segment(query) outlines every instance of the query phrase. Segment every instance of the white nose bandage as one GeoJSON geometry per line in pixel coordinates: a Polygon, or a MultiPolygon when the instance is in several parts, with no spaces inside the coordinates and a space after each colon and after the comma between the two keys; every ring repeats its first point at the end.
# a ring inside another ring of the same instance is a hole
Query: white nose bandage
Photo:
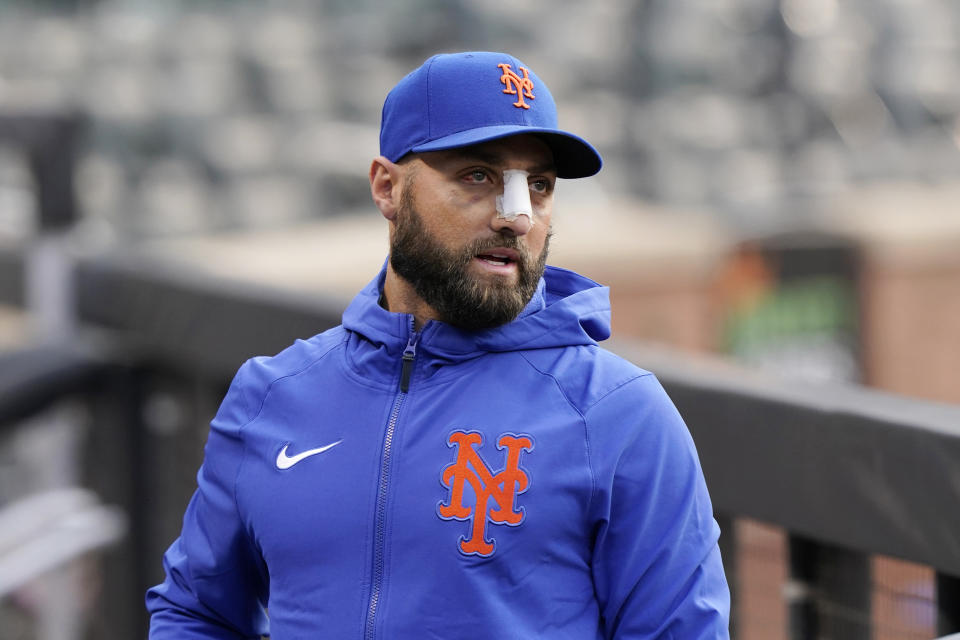
{"type": "Polygon", "coordinates": [[[513,222],[519,215],[526,215],[533,226],[534,220],[527,179],[529,175],[527,171],[507,169],[503,171],[504,193],[496,197],[496,209],[498,217],[513,222]]]}

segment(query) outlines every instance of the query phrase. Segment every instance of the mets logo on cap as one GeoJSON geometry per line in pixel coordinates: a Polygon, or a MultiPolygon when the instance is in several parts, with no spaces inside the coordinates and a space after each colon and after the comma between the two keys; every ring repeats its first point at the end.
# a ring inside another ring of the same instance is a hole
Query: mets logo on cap
{"type": "Polygon", "coordinates": [[[528,69],[521,67],[518,68],[522,74],[522,77],[512,70],[510,64],[506,63],[501,63],[496,66],[501,69],[502,73],[499,81],[506,87],[503,91],[504,94],[515,95],[519,98],[513,104],[515,107],[529,109],[530,105],[525,102],[524,97],[531,100],[536,99],[532,92],[534,88],[533,82],[529,77],[528,69]]]}
{"type": "Polygon", "coordinates": [[[469,521],[468,535],[461,535],[457,547],[462,554],[486,557],[493,555],[496,541],[487,537],[487,523],[519,526],[525,518],[524,508],[516,506],[517,496],[527,490],[531,479],[520,465],[521,453],[532,451],[534,445],[531,435],[504,433],[497,438],[496,448],[504,452],[505,462],[502,470],[494,473],[475,449],[483,445],[483,436],[479,432],[458,430],[449,435],[447,445],[457,450],[455,462],[442,471],[441,482],[449,491],[448,501],[438,503],[437,514],[442,520],[469,521]]]}

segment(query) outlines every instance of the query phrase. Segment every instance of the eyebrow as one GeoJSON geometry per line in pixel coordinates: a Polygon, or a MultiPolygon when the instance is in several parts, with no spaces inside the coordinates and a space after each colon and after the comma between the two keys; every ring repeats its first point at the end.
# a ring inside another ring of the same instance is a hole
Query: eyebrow
{"type": "MultiPolygon", "coordinates": [[[[502,155],[494,153],[490,153],[477,150],[465,150],[458,153],[459,157],[467,162],[476,161],[489,165],[502,166],[505,161],[502,155]]],[[[543,173],[556,171],[555,163],[550,162],[527,168],[528,173],[543,173]]]]}

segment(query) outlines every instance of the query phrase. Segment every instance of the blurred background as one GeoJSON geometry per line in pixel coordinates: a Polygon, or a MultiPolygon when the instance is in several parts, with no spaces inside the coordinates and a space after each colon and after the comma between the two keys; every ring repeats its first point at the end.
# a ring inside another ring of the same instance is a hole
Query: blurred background
{"type": "MultiPolygon", "coordinates": [[[[509,51],[537,71],[557,100],[561,126],[593,142],[606,164],[596,178],[559,184],[552,261],[612,286],[614,336],[693,354],[716,354],[781,379],[815,385],[859,384],[938,403],[960,403],[960,5],[953,0],[602,0],[326,2],[0,0],[0,395],[0,577],[0,639],[114,638],[145,631],[141,590],[162,578],[159,556],[176,535],[211,418],[233,371],[245,359],[333,325],[346,302],[379,268],[386,253],[386,229],[370,200],[366,171],[378,148],[379,111],[385,94],[400,78],[433,53],[469,49],[509,51]]],[[[790,607],[798,597],[783,560],[791,554],[789,536],[774,524],[742,518],[730,521],[739,542],[736,638],[798,638],[790,607]]],[[[870,639],[931,638],[937,631],[934,569],[875,555],[868,561],[872,587],[864,609],[843,613],[870,639]]]]}

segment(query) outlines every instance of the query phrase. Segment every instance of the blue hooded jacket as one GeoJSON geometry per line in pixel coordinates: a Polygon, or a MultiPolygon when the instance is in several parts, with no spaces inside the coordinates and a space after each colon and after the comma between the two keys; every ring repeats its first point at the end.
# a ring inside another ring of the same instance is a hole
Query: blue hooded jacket
{"type": "Polygon", "coordinates": [[[609,333],[608,289],[569,271],[548,267],[535,296],[516,320],[499,328],[471,333],[434,321],[414,333],[412,316],[388,312],[378,305],[384,271],[352,301],[340,325],[269,358],[254,358],[241,367],[213,421],[196,492],[186,512],[182,533],[165,554],[166,581],[147,592],[152,639],[256,638],[269,633],[273,639],[570,639],[629,638],[686,640],[727,638],[729,596],[717,545],[719,533],[694,446],[682,420],[655,377],[597,346],[609,333]]]}

